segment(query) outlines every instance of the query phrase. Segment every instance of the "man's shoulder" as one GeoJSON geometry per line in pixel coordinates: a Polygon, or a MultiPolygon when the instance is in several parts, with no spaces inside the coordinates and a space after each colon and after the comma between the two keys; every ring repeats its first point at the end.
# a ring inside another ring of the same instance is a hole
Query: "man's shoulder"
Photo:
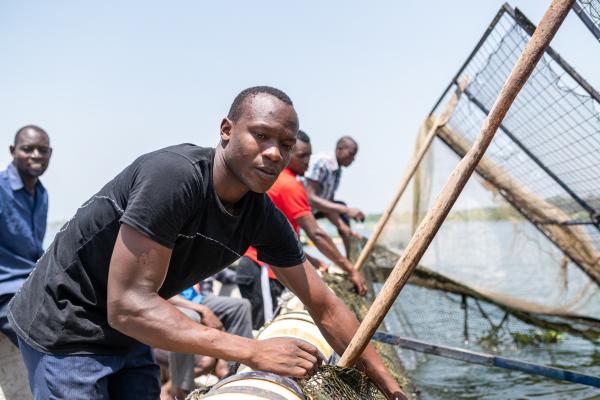
{"type": "Polygon", "coordinates": [[[141,155],[125,170],[133,168],[136,174],[143,172],[162,176],[166,175],[174,179],[186,179],[192,176],[209,174],[213,159],[214,148],[206,148],[190,144],[181,144],[164,148],[148,153],[141,155]]]}
{"type": "Polygon", "coordinates": [[[207,147],[203,147],[188,143],[184,143],[163,148],[146,154],[142,157],[173,158],[178,158],[188,160],[192,165],[204,161],[212,163],[214,152],[214,148],[207,147]]]}
{"type": "Polygon", "coordinates": [[[311,158],[311,164],[318,167],[325,168],[330,170],[334,170],[339,168],[336,157],[335,158],[335,153],[331,152],[325,152],[317,154],[311,158]]]}

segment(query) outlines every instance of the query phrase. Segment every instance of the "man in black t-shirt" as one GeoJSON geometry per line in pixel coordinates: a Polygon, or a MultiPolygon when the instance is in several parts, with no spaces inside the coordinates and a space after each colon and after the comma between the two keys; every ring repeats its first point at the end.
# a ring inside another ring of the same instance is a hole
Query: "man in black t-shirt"
{"type": "MultiPolygon", "coordinates": [[[[290,225],[265,194],[288,162],[298,129],[298,119],[289,96],[269,86],[245,89],[236,97],[227,116],[220,124],[220,142],[216,149],[199,147],[189,144],[173,146],[141,156],[87,201],[57,234],[53,243],[40,259],[34,271],[10,304],[8,318],[17,334],[35,398],[104,399],[158,399],[158,367],[154,364],[148,345],[175,352],[207,355],[222,359],[239,361],[253,368],[296,377],[309,376],[320,364],[318,349],[299,340],[289,339],[251,340],[196,324],[165,299],[226,267],[243,254],[250,245],[256,247],[260,259],[271,265],[278,278],[300,298],[335,350],[341,355],[358,326],[358,322],[344,304],[331,293],[307,261],[290,225]]],[[[397,384],[388,373],[373,348],[369,346],[363,354],[360,364],[390,398],[404,398],[397,384]]]]}

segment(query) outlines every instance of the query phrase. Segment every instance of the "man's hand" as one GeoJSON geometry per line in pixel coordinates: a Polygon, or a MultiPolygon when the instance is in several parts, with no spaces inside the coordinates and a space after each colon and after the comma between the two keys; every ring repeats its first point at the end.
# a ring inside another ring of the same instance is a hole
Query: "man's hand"
{"type": "Polygon", "coordinates": [[[220,319],[219,319],[208,307],[204,306],[198,310],[202,316],[202,322],[205,326],[219,330],[223,330],[224,327],[220,319]]]}
{"type": "Polygon", "coordinates": [[[365,217],[364,213],[359,209],[357,208],[351,207],[347,207],[347,211],[346,214],[351,218],[357,221],[362,222],[364,221],[365,217]]]}
{"type": "MultiPolygon", "coordinates": [[[[305,262],[301,265],[285,268],[272,267],[279,280],[300,298],[328,342],[338,354],[343,354],[358,328],[359,323],[353,313],[335,296],[318,276],[309,262],[305,262]]],[[[404,399],[400,386],[389,373],[372,344],[368,344],[361,356],[359,363],[362,369],[376,384],[388,399],[404,399]]]]}
{"type": "Polygon", "coordinates": [[[249,360],[244,362],[253,369],[272,372],[280,375],[301,378],[306,378],[314,374],[322,362],[322,360],[316,347],[304,341],[296,339],[280,338],[273,338],[264,340],[256,341],[256,347],[249,360]]]}
{"type": "Polygon", "coordinates": [[[367,287],[362,277],[358,271],[354,270],[354,271],[350,273],[348,277],[349,279],[354,285],[357,291],[360,296],[364,296],[367,292],[367,287]]]}

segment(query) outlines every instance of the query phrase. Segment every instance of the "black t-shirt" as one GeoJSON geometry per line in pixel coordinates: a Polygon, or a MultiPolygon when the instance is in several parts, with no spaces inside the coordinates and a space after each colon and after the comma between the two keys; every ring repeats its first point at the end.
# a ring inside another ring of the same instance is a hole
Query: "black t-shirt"
{"type": "Polygon", "coordinates": [[[125,223],[172,250],[168,272],[159,293],[161,297],[168,298],[226,267],[242,255],[250,245],[257,248],[261,260],[278,267],[290,267],[304,262],[304,253],[287,219],[273,204],[267,195],[248,192],[241,201],[239,215],[233,216],[226,211],[217,196],[212,183],[214,149],[184,144],[170,147],[141,156],[78,209],[74,217],[64,225],[10,305],[9,319],[17,334],[30,345],[42,352],[56,354],[123,354],[139,342],[111,328],[107,321],[107,284],[110,259],[121,223],[125,223]]]}

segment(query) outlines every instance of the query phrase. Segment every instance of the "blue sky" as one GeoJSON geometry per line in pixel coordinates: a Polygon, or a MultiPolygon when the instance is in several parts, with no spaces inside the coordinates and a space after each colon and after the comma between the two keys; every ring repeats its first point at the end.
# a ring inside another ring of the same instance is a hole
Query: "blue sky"
{"type": "MultiPolygon", "coordinates": [[[[495,1],[468,1],[292,2],[106,1],[98,2],[54,1],[38,2],[22,0],[0,2],[0,129],[6,150],[0,153],[0,169],[10,161],[8,147],[17,128],[32,122],[48,130],[55,152],[43,181],[50,193],[50,221],[69,218],[77,207],[140,154],[172,144],[187,142],[213,147],[218,142],[218,127],[234,96],[245,87],[262,84],[277,86],[287,92],[295,103],[303,129],[311,135],[315,152],[332,149],[338,137],[348,133],[356,138],[361,146],[355,164],[346,170],[338,196],[371,213],[384,209],[411,154],[417,128],[502,4],[495,1]]],[[[596,87],[600,87],[600,46],[572,12],[551,45],[596,87]]],[[[550,1],[531,0],[512,3],[537,24],[550,1]]]]}

